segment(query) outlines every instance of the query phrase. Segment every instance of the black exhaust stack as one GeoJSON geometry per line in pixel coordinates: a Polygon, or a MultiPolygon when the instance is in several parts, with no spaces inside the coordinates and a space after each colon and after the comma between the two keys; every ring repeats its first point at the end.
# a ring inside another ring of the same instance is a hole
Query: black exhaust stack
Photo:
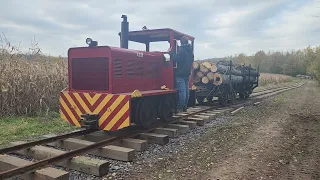
{"type": "Polygon", "coordinates": [[[129,39],[128,41],[129,26],[129,22],[127,21],[127,17],[126,15],[122,15],[121,18],[123,18],[123,21],[121,23],[121,27],[120,42],[120,47],[123,48],[128,49],[128,43],[129,39]]]}

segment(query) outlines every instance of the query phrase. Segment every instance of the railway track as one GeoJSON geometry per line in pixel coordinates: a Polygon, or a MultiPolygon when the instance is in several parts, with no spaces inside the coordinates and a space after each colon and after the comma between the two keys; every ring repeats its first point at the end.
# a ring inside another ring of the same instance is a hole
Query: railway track
{"type": "Polygon", "coordinates": [[[69,174],[67,171],[50,167],[50,165],[54,165],[96,176],[103,176],[107,174],[110,165],[108,161],[97,158],[91,158],[82,154],[87,154],[120,161],[133,161],[136,151],[142,151],[148,148],[147,143],[154,143],[164,145],[168,143],[170,138],[174,138],[181,134],[187,133],[197,126],[204,126],[206,122],[213,120],[213,119],[226,113],[234,114],[248,105],[257,104],[260,100],[292,89],[300,87],[306,83],[300,83],[293,86],[269,89],[253,93],[248,100],[244,101],[240,100],[231,105],[224,107],[214,104],[210,107],[206,106],[200,106],[189,108],[187,112],[176,114],[171,122],[154,125],[151,129],[146,130],[135,127],[131,127],[123,130],[116,134],[111,135],[101,131],[94,132],[82,129],[70,133],[59,135],[48,135],[44,138],[36,141],[28,142],[13,142],[11,146],[6,148],[0,149],[0,179],[17,177],[25,179],[69,179],[69,174]],[[34,159],[38,160],[33,162],[19,158],[22,156],[34,159]]]}

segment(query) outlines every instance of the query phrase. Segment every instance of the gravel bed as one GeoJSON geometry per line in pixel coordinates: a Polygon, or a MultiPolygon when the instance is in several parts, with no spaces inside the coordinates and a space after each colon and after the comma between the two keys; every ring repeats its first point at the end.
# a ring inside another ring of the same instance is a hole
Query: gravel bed
{"type": "MultiPolygon", "coordinates": [[[[127,179],[126,175],[130,172],[139,173],[146,164],[151,167],[152,167],[155,162],[160,161],[166,158],[169,158],[178,154],[180,150],[183,150],[187,144],[195,141],[200,138],[200,137],[207,129],[215,126],[220,123],[222,123],[228,120],[228,117],[222,116],[205,124],[205,126],[198,126],[194,129],[193,129],[188,133],[179,135],[177,138],[170,138],[169,143],[163,146],[155,144],[150,144],[147,150],[140,152],[136,152],[136,158],[131,162],[124,162],[111,160],[107,159],[110,163],[110,173],[103,178],[99,178],[87,177],[85,178],[94,179],[127,179]]],[[[76,177],[72,177],[72,179],[77,179],[76,177]]],[[[104,157],[99,159],[105,159],[104,157]]],[[[83,175],[79,175],[83,178],[83,175]]]]}
{"type": "MultiPolygon", "coordinates": [[[[142,170],[143,165],[148,164],[151,168],[154,162],[160,161],[165,158],[169,158],[179,153],[179,151],[184,149],[187,144],[197,140],[208,128],[211,128],[217,124],[225,122],[229,117],[223,116],[215,119],[207,123],[203,126],[198,126],[190,131],[189,133],[179,135],[177,138],[169,138],[169,143],[163,146],[155,144],[149,144],[148,149],[144,151],[140,152],[136,152],[136,158],[131,162],[126,162],[118,161],[86,154],[86,156],[109,161],[110,163],[110,167],[109,172],[106,176],[102,177],[98,177],[91,175],[72,170],[69,170],[70,174],[70,180],[77,180],[86,179],[91,180],[112,179],[116,179],[120,180],[128,178],[126,176],[129,172],[133,172],[138,173],[142,170]]],[[[60,166],[56,168],[61,168],[60,166]]]]}

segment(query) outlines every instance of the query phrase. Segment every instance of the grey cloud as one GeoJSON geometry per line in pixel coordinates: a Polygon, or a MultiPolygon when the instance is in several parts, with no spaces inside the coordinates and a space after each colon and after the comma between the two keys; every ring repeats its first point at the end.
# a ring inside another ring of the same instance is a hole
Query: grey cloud
{"type": "MultiPolygon", "coordinates": [[[[5,0],[1,3],[0,12],[0,31],[5,33],[11,42],[20,42],[27,49],[34,34],[44,51],[53,55],[65,55],[69,47],[84,46],[85,37],[91,37],[99,41],[99,44],[115,46],[119,46],[119,38],[117,34],[120,30],[121,14],[127,14],[131,30],[139,30],[145,25],[149,28],[160,28],[169,27],[187,33],[196,37],[195,54],[197,58],[219,57],[242,52],[249,54],[261,49],[287,49],[301,47],[310,44],[317,44],[319,40],[319,20],[310,18],[304,14],[317,14],[313,7],[315,2],[300,0],[232,0],[187,0],[181,1],[163,0],[159,1],[147,0],[120,0],[114,1],[92,0],[83,1],[79,0],[35,0],[31,1],[5,0]]],[[[165,50],[168,44],[156,44],[153,48],[165,50]]],[[[131,43],[128,47],[141,49],[143,46],[131,43]]]]}

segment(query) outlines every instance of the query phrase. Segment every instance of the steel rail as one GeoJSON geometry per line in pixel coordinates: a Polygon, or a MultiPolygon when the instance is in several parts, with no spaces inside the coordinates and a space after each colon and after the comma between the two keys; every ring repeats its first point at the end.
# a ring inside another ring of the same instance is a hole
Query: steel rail
{"type": "Polygon", "coordinates": [[[35,170],[46,166],[66,159],[69,159],[80,154],[82,154],[93,149],[96,149],[106,145],[115,141],[120,140],[124,138],[128,138],[136,136],[142,133],[148,132],[153,130],[156,128],[172,123],[176,122],[181,119],[197,114],[203,112],[204,112],[212,109],[216,107],[212,107],[192,113],[188,114],[188,115],[176,118],[172,121],[155,125],[150,129],[146,130],[139,130],[136,132],[129,132],[121,136],[117,136],[113,137],[107,139],[87,146],[70,151],[67,152],[63,154],[48,158],[39,161],[32,164],[14,168],[0,173],[0,179],[3,179],[16,176],[21,174],[30,172],[35,171],[35,170]]]}
{"type": "MultiPolygon", "coordinates": [[[[272,87],[270,88],[262,89],[258,91],[256,91],[252,92],[255,93],[264,92],[265,91],[279,89],[284,88],[286,87],[272,87]]],[[[306,82],[301,81],[298,83],[297,84],[299,84],[303,83],[302,84],[306,82]]],[[[293,86],[297,85],[295,83],[295,85],[293,85],[293,86]]]]}
{"type": "Polygon", "coordinates": [[[29,142],[28,142],[21,144],[7,147],[0,149],[0,154],[8,153],[11,152],[16,151],[22,149],[28,148],[34,146],[43,144],[53,142],[59,140],[66,139],[68,138],[77,136],[87,134],[93,132],[92,130],[81,129],[73,132],[64,134],[42,139],[29,142]]]}
{"type": "Polygon", "coordinates": [[[254,95],[250,97],[252,97],[261,96],[266,94],[270,94],[275,92],[284,90],[288,89],[288,90],[300,87],[304,85],[305,84],[307,83],[305,82],[303,83],[301,83],[297,85],[287,87],[279,88],[281,89],[271,90],[267,90],[263,92],[256,92],[252,94],[254,95]],[[270,91],[272,92],[269,92],[270,91]]]}
{"type": "Polygon", "coordinates": [[[270,88],[257,91],[253,91],[253,93],[256,93],[268,91],[273,90],[286,88],[284,87],[272,87],[274,88],[270,88]]]}
{"type": "MultiPolygon", "coordinates": [[[[169,122],[156,124],[151,127],[150,129],[146,130],[137,130],[132,132],[128,132],[122,135],[109,138],[93,144],[80,148],[52,157],[41,160],[32,164],[14,168],[3,172],[0,172],[0,179],[11,178],[21,174],[30,172],[35,171],[35,170],[46,166],[66,159],[70,159],[74,157],[75,156],[82,154],[91,150],[94,149],[100,148],[106,145],[115,141],[120,140],[124,138],[129,138],[137,136],[142,133],[150,132],[151,131],[159,127],[161,127],[168,124],[174,123],[191,116],[204,112],[209,111],[222,106],[214,106],[212,107],[206,108],[195,112],[191,112],[190,114],[175,118],[171,121],[169,122]]],[[[291,87],[287,87],[285,88],[289,90],[295,88],[300,87],[306,83],[291,87]]],[[[261,96],[266,94],[273,93],[277,91],[282,91],[280,90],[277,90],[263,94],[261,94],[254,96],[261,96]]],[[[244,104],[246,103],[239,103],[241,104],[237,104],[237,105],[244,104]]],[[[228,107],[231,107],[236,105],[232,105],[228,107]]]]}
{"type": "Polygon", "coordinates": [[[253,95],[255,93],[260,93],[270,91],[274,91],[288,88],[293,87],[294,87],[306,84],[306,82],[302,82],[289,86],[283,87],[279,87],[267,89],[254,92],[253,91],[253,95]]]}

